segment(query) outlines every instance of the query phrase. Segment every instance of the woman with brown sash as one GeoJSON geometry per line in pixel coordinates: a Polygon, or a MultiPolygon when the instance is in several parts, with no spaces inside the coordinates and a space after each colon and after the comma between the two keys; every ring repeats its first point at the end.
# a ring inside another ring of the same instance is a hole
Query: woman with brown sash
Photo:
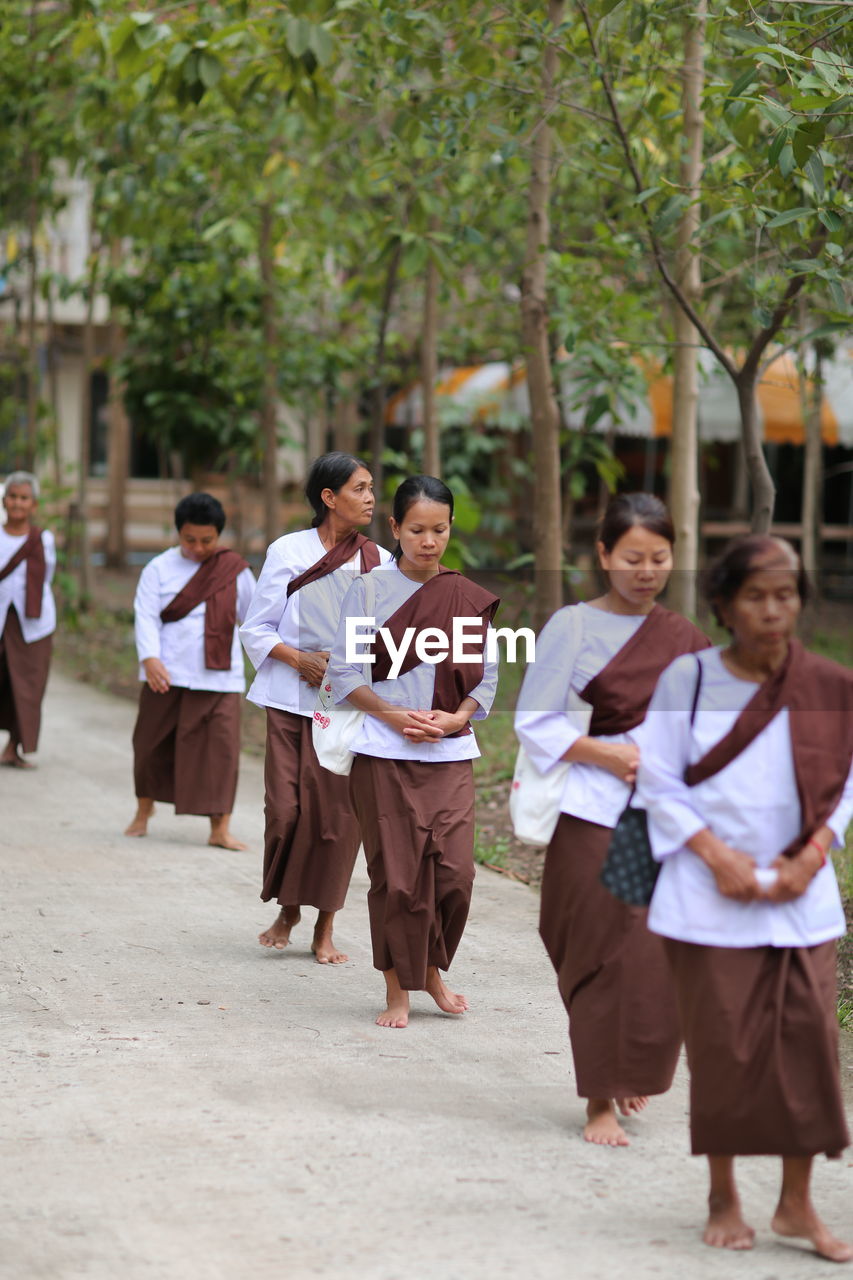
{"type": "Polygon", "coordinates": [[[536,660],[527,669],[516,712],[516,733],[536,768],[544,775],[561,760],[570,762],[557,827],[546,853],[541,893],[540,932],[557,974],[559,990],[567,1010],[578,1096],[587,1099],[586,1141],[609,1146],[629,1145],[616,1108],[626,1117],[644,1109],[650,1096],[669,1089],[681,1044],[674,995],[661,942],[647,931],[645,910],[617,902],[598,880],[613,829],[635,783],[639,751],[632,735],[641,723],[660,672],[676,656],[706,647],[709,642],[689,621],[655,604],[671,573],[674,530],[666,507],[651,494],[623,494],[612,498],[600,526],[597,551],[609,584],[605,594],[587,603],[561,609],[549,620],[536,642],[536,660]],[[580,699],[592,708],[588,729],[567,704],[580,707],[580,699]]]}
{"type": "Polygon", "coordinates": [[[717,618],[731,634],[730,644],[672,664],[661,677],[644,728],[638,793],[648,810],[651,845],[662,866],[649,914],[650,929],[663,936],[674,975],[691,1076],[692,1153],[708,1156],[710,1176],[709,1215],[703,1238],[711,1246],[748,1250],[756,1233],[744,1222],[734,1177],[735,1155],[782,1156],[782,1185],[772,1227],[780,1236],[808,1238],[820,1255],[837,1262],[853,1260],[853,1246],[836,1239],[814,1211],[808,1190],[814,1155],[839,1156],[849,1140],[839,1082],[835,940],[845,932],[845,919],[828,850],[843,843],[853,807],[853,672],[804,650],[793,635],[806,591],[806,578],[793,548],[778,538],[750,535],[732,543],[709,574],[708,593],[717,618]],[[688,714],[699,681],[693,725],[688,714]]]}
{"type": "Polygon", "coordinates": [[[246,684],[236,623],[244,616],[254,587],[254,577],[245,561],[235,552],[218,546],[226,515],[218,499],[202,492],[183,497],[174,511],[179,544],[154,558],[142,569],[134,601],[135,631],[141,686],[138,716],[133,736],[136,815],[124,834],[134,837],[145,837],[156,800],[174,804],[176,813],[209,816],[211,845],[237,851],[247,848],[229,832],[238,778],[240,741],[240,698],[246,684]]]}
{"type": "Polygon", "coordinates": [[[265,803],[266,819],[262,901],[277,900],[280,910],[274,923],[259,935],[260,945],[283,951],[305,905],[318,909],[311,950],[320,964],[340,964],[348,959],[333,941],[334,914],[344,905],[360,841],[347,780],[322,769],[314,751],[311,726],[318,688],[324,675],[343,600],[354,576],[391,557],[357,530],[372,519],[374,500],[372,477],[363,462],[347,454],[333,451],[316,459],[309,470],[305,494],[315,513],[311,528],[284,535],[270,545],[256,590],[240,633],[244,647],[257,673],[247,697],[266,710],[265,803]]]}
{"type": "Polygon", "coordinates": [[[0,758],[2,766],[24,769],[35,768],[20,754],[36,751],[40,731],[41,709],[49,671],[56,612],[51,586],[56,560],[54,535],[31,524],[40,497],[37,478],[28,472],[18,471],[7,476],[2,499],[7,521],[0,529],[0,729],[9,730],[9,741],[0,758]]]}
{"type": "Polygon", "coordinates": [[[406,480],[396,491],[390,527],[397,541],[394,562],[370,574],[375,603],[368,609],[366,581],[356,580],[345,599],[329,667],[334,696],[367,713],[352,748],[356,755],[351,774],[351,795],[360,823],[370,879],[368,902],[374,964],[385,975],[386,1007],[376,1020],[379,1026],[402,1028],[408,1023],[411,991],[426,990],[444,1013],[461,1014],[469,1007],[465,997],[448,989],[439,972],[449,968],[462,936],[469,910],[474,876],[474,791],[472,761],[480,754],[469,721],[487,716],[497,685],[497,664],[484,656],[487,631],[499,601],[467,578],[441,567],[453,520],[453,494],[438,478],[417,475],[406,480]],[[371,685],[365,682],[362,663],[347,660],[347,620],[368,617],[376,622],[363,633],[382,628],[375,641],[371,685]],[[453,655],[454,619],[465,619],[468,637],[463,654],[453,655]]]}

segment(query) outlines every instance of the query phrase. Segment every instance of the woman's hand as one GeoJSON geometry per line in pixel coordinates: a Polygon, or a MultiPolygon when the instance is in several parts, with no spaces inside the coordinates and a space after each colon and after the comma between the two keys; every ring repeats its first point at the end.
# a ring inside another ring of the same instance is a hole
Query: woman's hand
{"type": "Polygon", "coordinates": [[[413,711],[408,713],[417,726],[403,730],[403,736],[412,742],[423,741],[435,741],[458,732],[468,723],[467,717],[462,717],[457,713],[451,713],[439,710],[413,711]]]}
{"type": "Polygon", "coordinates": [[[435,715],[443,715],[447,713],[415,711],[391,704],[385,703],[380,718],[408,741],[414,743],[439,741],[443,734],[441,727],[430,718],[435,715]]]}
{"type": "Polygon", "coordinates": [[[824,863],[817,848],[808,842],[795,857],[780,857],[771,865],[777,872],[777,879],[765,895],[768,901],[776,903],[790,902],[801,896],[808,888],[812,880],[824,863]]]}
{"type": "Polygon", "coordinates": [[[299,676],[303,680],[311,687],[319,687],[324,679],[329,658],[329,652],[316,652],[296,650],[295,668],[299,676]]]}
{"type": "Polygon", "coordinates": [[[142,664],[149,688],[156,693],[165,693],[170,689],[171,685],[169,673],[160,659],[155,657],[151,657],[143,660],[142,664]]]}
{"type": "Polygon", "coordinates": [[[687,846],[703,860],[714,876],[718,891],[725,897],[745,903],[766,897],[755,876],[756,865],[748,855],[730,847],[709,829],[705,828],[687,841],[687,846]]]}
{"type": "Polygon", "coordinates": [[[638,748],[632,743],[624,744],[601,744],[606,753],[603,763],[605,768],[627,785],[633,785],[636,779],[640,756],[638,748]]]}

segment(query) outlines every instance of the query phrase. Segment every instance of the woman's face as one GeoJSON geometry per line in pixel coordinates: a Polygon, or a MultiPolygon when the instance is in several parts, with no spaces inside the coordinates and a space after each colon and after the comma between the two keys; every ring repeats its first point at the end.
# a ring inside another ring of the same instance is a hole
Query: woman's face
{"type": "Polygon", "coordinates": [[[214,525],[200,525],[185,523],[178,532],[181,554],[187,559],[201,563],[211,557],[218,548],[219,540],[219,533],[214,525]]]}
{"type": "Polygon", "coordinates": [[[802,606],[797,584],[797,575],[793,569],[775,567],[755,570],[749,574],[731,601],[719,603],[719,612],[724,623],[731,632],[736,643],[744,648],[760,652],[765,650],[774,651],[791,638],[795,630],[802,606]]]}
{"type": "Polygon", "coordinates": [[[672,547],[668,539],[639,525],[633,525],[614,545],[609,553],[600,541],[597,548],[602,567],[608,575],[610,585],[626,603],[639,608],[652,602],[665,587],[673,565],[672,547]]]}
{"type": "Polygon", "coordinates": [[[392,516],[390,522],[392,533],[399,542],[401,550],[401,567],[419,570],[437,569],[449,541],[452,521],[449,505],[422,498],[411,504],[399,524],[392,516]]]}
{"type": "Polygon", "coordinates": [[[37,503],[30,485],[26,483],[17,483],[6,486],[3,497],[3,506],[7,514],[8,519],[17,524],[30,520],[36,508],[37,503]]]}
{"type": "Polygon", "coordinates": [[[341,521],[353,527],[369,524],[372,518],[375,502],[372,476],[366,468],[359,466],[337,492],[325,488],[320,495],[326,505],[341,521]]]}

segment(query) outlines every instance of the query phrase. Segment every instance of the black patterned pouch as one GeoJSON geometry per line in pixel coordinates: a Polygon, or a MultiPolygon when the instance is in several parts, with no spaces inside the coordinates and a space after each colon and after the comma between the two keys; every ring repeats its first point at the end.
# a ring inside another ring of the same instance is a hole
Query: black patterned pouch
{"type": "MultiPolygon", "coordinates": [[[[634,792],[633,788],[628,805],[621,814],[612,835],[600,876],[601,883],[618,899],[628,905],[646,907],[651,900],[660,868],[653,856],[648,831],[648,819],[645,809],[630,807],[634,792]]],[[[697,656],[697,680],[690,717],[691,728],[695,719],[702,679],[702,664],[697,656]]]]}

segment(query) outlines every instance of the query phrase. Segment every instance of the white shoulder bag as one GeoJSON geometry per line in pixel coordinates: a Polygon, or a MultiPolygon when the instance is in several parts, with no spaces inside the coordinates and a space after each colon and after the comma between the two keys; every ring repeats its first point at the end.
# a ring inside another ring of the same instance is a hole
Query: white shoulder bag
{"type": "MultiPolygon", "coordinates": [[[[537,847],[545,847],[550,843],[559,819],[565,782],[571,763],[560,759],[546,774],[539,773],[523,746],[519,746],[509,798],[509,810],[514,833],[519,840],[537,847]]],[[[569,686],[565,710],[571,717],[572,724],[584,732],[588,729],[593,709],[569,686]]],[[[576,653],[580,647],[582,622],[580,608],[572,611],[571,649],[576,653]]]]}
{"type": "MultiPolygon", "coordinates": [[[[315,752],[321,766],[336,774],[346,776],[351,770],[355,754],[350,749],[362,725],[366,714],[345,701],[337,703],[331,681],[327,676],[320,686],[312,720],[312,736],[315,752]]],[[[375,581],[370,573],[363,575],[365,583],[365,617],[373,616],[375,608],[375,581]]],[[[364,663],[363,672],[366,683],[371,685],[371,664],[364,663]]]]}

